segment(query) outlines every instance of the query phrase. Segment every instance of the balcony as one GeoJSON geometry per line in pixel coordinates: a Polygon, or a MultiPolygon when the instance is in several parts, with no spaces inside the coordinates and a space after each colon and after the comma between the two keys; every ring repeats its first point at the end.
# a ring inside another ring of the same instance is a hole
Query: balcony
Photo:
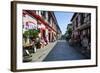
{"type": "Polygon", "coordinates": [[[91,24],[85,24],[84,22],[84,24],[76,28],[78,30],[82,30],[91,26],[91,24]]]}

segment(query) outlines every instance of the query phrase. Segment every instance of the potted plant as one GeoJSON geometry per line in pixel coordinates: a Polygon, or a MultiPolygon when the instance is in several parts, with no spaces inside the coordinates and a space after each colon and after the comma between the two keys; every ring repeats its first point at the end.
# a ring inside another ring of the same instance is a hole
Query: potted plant
{"type": "Polygon", "coordinates": [[[24,36],[26,40],[26,44],[31,44],[33,46],[30,48],[33,48],[33,51],[36,52],[36,45],[37,47],[36,42],[36,38],[38,37],[39,31],[39,30],[34,29],[30,29],[26,31],[23,33],[23,37],[24,36]],[[34,38],[34,44],[32,43],[33,41],[34,38]]]}

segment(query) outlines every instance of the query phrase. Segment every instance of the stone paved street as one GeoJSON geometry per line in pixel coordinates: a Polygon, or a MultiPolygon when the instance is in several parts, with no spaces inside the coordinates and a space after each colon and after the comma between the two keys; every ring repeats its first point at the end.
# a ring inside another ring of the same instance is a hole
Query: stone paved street
{"type": "Polygon", "coordinates": [[[45,58],[53,48],[57,42],[57,41],[50,43],[46,46],[43,48],[39,49],[38,48],[36,53],[34,53],[30,54],[32,55],[31,60],[32,58],[32,62],[40,62],[44,60],[42,59],[46,59],[45,58]]]}
{"type": "Polygon", "coordinates": [[[54,61],[67,60],[74,60],[87,59],[86,56],[85,56],[79,52],[79,51],[74,48],[70,46],[69,46],[68,42],[67,42],[64,40],[58,40],[58,42],[57,43],[47,56],[44,60],[45,61],[54,61]]]}

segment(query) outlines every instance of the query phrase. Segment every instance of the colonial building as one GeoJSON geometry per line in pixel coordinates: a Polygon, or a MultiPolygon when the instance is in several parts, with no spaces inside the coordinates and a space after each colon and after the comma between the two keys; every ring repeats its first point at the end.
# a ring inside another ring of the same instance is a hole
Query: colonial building
{"type": "Polygon", "coordinates": [[[61,31],[58,25],[56,18],[54,14],[55,13],[50,11],[46,11],[32,10],[23,10],[23,33],[29,29],[38,29],[40,31],[39,36],[41,38],[46,38],[48,42],[51,42],[56,40],[60,38],[61,34],[61,31]]]}
{"type": "Polygon", "coordinates": [[[77,35],[81,38],[83,35],[87,35],[89,38],[90,41],[91,29],[91,14],[89,13],[74,13],[74,14],[71,20],[72,22],[72,26],[73,30],[72,35],[74,39],[75,37],[76,39],[77,35]]]}
{"type": "Polygon", "coordinates": [[[74,15],[73,15],[71,20],[72,22],[72,38],[74,42],[74,39],[76,43],[80,45],[81,45],[82,49],[83,48],[82,52],[86,51],[84,52],[87,53],[90,58],[91,43],[91,14],[89,13],[74,13],[74,15]],[[86,47],[86,45],[87,45],[87,46],[86,47]]]}

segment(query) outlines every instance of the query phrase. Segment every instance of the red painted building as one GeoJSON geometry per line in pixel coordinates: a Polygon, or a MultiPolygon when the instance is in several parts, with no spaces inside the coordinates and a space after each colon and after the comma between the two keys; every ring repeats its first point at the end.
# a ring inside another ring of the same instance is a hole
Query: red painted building
{"type": "Polygon", "coordinates": [[[56,40],[60,38],[61,34],[61,31],[58,25],[56,18],[54,14],[54,12],[49,11],[45,11],[31,10],[23,10],[23,34],[25,30],[26,31],[29,29],[36,29],[40,30],[39,37],[42,38],[46,38],[47,40],[47,42],[51,42],[56,40]]]}

